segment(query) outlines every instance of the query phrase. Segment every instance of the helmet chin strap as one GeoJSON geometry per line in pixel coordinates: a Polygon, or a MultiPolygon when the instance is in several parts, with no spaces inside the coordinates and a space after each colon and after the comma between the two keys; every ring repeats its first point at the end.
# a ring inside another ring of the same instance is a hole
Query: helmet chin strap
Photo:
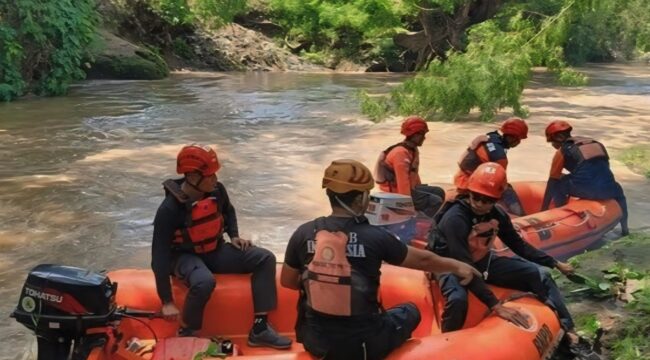
{"type": "Polygon", "coordinates": [[[201,174],[199,174],[200,178],[196,184],[196,185],[191,183],[187,178],[186,176],[185,183],[186,183],[195,190],[201,193],[206,193],[198,187],[198,183],[199,185],[203,180],[205,177],[201,174]]]}
{"type": "MultiPolygon", "coordinates": [[[[359,218],[363,216],[364,215],[364,211],[358,212],[358,213],[353,210],[347,205],[344,202],[340,200],[338,196],[334,196],[334,197],[340,206],[347,212],[354,217],[355,221],[359,222],[359,218]]],[[[365,192],[363,194],[363,200],[361,201],[365,202],[368,195],[367,194],[369,193],[365,192]]]]}

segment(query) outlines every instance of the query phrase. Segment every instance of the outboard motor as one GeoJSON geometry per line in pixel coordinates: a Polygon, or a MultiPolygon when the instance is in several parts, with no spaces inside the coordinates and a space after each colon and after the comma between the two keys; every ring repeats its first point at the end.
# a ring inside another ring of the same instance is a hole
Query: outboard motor
{"type": "Polygon", "coordinates": [[[101,341],[105,339],[86,335],[88,329],[105,327],[112,321],[116,310],[115,296],[117,284],[111,282],[108,276],[80,268],[57,265],[41,264],[31,270],[23,287],[17,307],[11,315],[21,324],[34,331],[38,339],[38,360],[53,359],[65,359],[85,356],[74,356],[74,352],[83,352],[84,348],[91,350],[90,341],[101,341]]]}
{"type": "Polygon", "coordinates": [[[365,214],[371,225],[377,226],[381,227],[397,236],[401,241],[408,245],[416,235],[416,212],[414,208],[413,201],[410,196],[394,193],[378,192],[370,195],[369,204],[365,214]]]}

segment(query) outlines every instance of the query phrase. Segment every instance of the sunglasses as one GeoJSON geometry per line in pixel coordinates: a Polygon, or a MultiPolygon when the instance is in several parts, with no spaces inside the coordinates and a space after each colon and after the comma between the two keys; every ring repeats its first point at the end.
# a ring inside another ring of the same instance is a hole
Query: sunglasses
{"type": "Polygon", "coordinates": [[[488,204],[492,204],[496,203],[498,199],[493,198],[485,195],[473,192],[470,192],[470,196],[473,201],[488,204]]]}

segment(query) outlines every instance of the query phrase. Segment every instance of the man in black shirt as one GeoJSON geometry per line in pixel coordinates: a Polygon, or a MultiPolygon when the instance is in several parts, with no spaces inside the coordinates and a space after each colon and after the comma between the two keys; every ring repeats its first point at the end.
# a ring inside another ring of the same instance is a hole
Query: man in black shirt
{"type": "Polygon", "coordinates": [[[300,290],[299,311],[296,327],[297,338],[310,353],[322,359],[382,359],[408,339],[420,320],[419,309],[412,303],[399,305],[384,312],[378,300],[381,263],[385,261],[391,264],[432,272],[451,272],[460,278],[461,283],[469,282],[478,272],[470,266],[458,261],[437,256],[429,252],[406,246],[391,234],[380,228],[371,226],[363,215],[368,205],[370,189],[375,185],[369,169],[355,160],[335,160],[325,171],[322,185],[326,190],[332,209],[331,215],[305,223],[294,232],[286,249],[285,260],[281,275],[281,284],[288,288],[300,290]]]}
{"type": "MultiPolygon", "coordinates": [[[[469,178],[468,186],[469,196],[464,196],[446,205],[437,216],[437,227],[431,234],[429,248],[441,256],[448,256],[472,265],[483,273],[483,277],[475,277],[467,287],[490,309],[497,315],[518,325],[528,327],[528,318],[516,309],[503,306],[485,283],[533,293],[557,312],[561,325],[566,332],[573,351],[584,359],[599,359],[598,355],[578,344],[579,336],[575,333],[574,324],[557,286],[548,271],[542,269],[539,265],[551,268],[556,268],[565,275],[571,275],[574,270],[571,265],[556,260],[542,251],[531,246],[519,236],[506,212],[495,204],[501,197],[507,186],[506,172],[501,165],[493,162],[488,162],[480,165],[469,178]],[[504,257],[494,255],[491,250],[492,243],[497,235],[518,257],[504,257]]],[[[461,329],[465,321],[468,306],[467,291],[454,274],[443,274],[438,277],[442,293],[446,300],[442,318],[442,331],[447,332],[461,329]]]]}
{"type": "Polygon", "coordinates": [[[215,151],[209,147],[192,144],[182,148],[177,157],[177,173],[185,175],[182,179],[168,180],[163,183],[166,195],[155,216],[152,249],[152,268],[155,275],[157,291],[162,303],[162,315],[168,319],[180,321],[179,336],[192,336],[201,328],[204,308],[215,287],[214,273],[252,273],[251,282],[255,316],[248,340],[249,346],[266,346],[283,349],[291,347],[291,340],[278,334],[267,322],[267,313],[276,308],[277,302],[275,277],[276,259],[270,251],[252,245],[251,241],[239,237],[236,214],[223,184],[217,181],[216,173],[220,166],[215,151]],[[176,276],[184,281],[189,288],[182,315],[173,301],[170,282],[170,275],[176,276]],[[228,233],[230,243],[225,242],[223,233],[228,233]]]}

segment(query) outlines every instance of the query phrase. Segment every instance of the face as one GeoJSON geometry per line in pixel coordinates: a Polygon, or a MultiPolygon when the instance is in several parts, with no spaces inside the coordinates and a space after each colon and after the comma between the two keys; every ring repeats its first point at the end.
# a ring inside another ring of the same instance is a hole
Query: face
{"type": "Polygon", "coordinates": [[[505,139],[508,144],[509,149],[510,148],[513,148],[519,145],[521,141],[519,138],[511,135],[505,135],[505,139]]]}
{"type": "Polygon", "coordinates": [[[216,188],[217,182],[217,177],[216,173],[209,176],[205,176],[201,177],[201,174],[197,173],[193,173],[188,175],[188,181],[201,191],[207,193],[212,192],[216,188]]]}
{"type": "Polygon", "coordinates": [[[484,215],[490,212],[498,199],[493,198],[485,195],[473,192],[470,192],[470,205],[474,213],[478,215],[484,215]]]}
{"type": "Polygon", "coordinates": [[[560,148],[565,139],[565,137],[561,135],[555,135],[551,136],[551,141],[550,141],[553,148],[558,149],[560,148]]]}
{"type": "Polygon", "coordinates": [[[420,132],[413,135],[412,134],[411,140],[414,144],[418,146],[422,146],[425,139],[426,139],[426,135],[424,132],[420,132]]]}

